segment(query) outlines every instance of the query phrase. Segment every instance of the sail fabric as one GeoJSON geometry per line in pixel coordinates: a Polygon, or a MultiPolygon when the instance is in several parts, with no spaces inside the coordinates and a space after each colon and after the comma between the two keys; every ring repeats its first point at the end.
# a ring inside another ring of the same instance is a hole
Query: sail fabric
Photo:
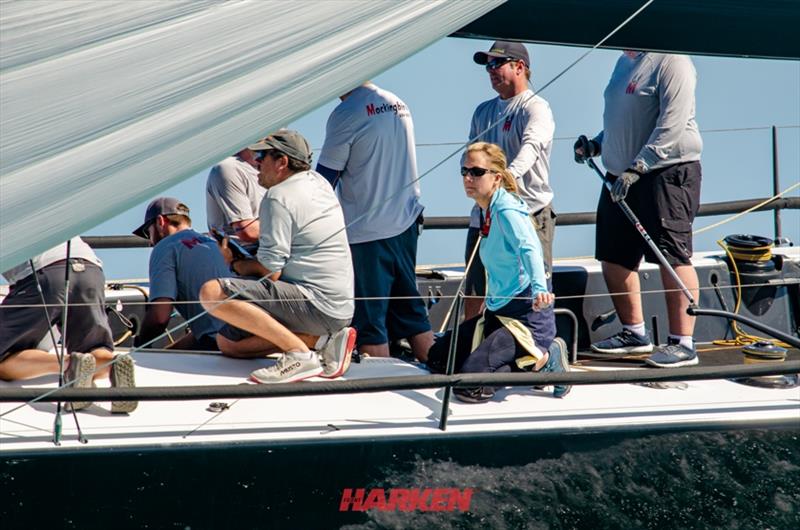
{"type": "Polygon", "coordinates": [[[155,195],[365,81],[496,7],[504,1],[422,1],[300,0],[286,1],[154,0],[72,0],[68,2],[25,0],[0,2],[0,271],[11,267],[155,195]]]}

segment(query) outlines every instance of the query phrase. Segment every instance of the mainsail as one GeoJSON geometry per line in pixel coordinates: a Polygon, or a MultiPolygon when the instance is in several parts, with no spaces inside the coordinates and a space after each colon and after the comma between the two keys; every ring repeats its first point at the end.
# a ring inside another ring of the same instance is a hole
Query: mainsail
{"type": "Polygon", "coordinates": [[[289,2],[245,1],[74,1],[66,2],[3,1],[0,5],[0,270],[7,269],[164,190],[402,60],[496,7],[504,0],[472,2],[420,1],[301,0],[289,2]]]}

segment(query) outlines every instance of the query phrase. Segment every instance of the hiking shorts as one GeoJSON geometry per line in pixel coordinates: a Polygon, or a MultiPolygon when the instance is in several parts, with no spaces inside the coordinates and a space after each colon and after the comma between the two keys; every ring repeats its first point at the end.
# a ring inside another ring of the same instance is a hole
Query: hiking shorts
{"type": "MultiPolygon", "coordinates": [[[[50,328],[54,325],[63,333],[62,325],[65,297],[65,269],[67,261],[63,260],[44,267],[36,272],[47,306],[42,307],[42,299],[36,286],[36,278],[31,274],[14,284],[0,306],[0,362],[24,350],[38,348],[39,344],[48,334],[50,328]]],[[[65,339],[67,352],[88,352],[101,347],[113,352],[114,346],[105,308],[105,279],[102,269],[94,263],[78,258],[68,260],[71,265],[65,339]]]]}
{"type": "Polygon", "coordinates": [[[353,325],[357,330],[358,346],[384,344],[392,340],[411,337],[431,330],[427,309],[418,291],[416,281],[416,260],[418,229],[416,221],[402,233],[396,236],[380,240],[350,245],[354,268],[355,306],[353,325]]]}
{"type": "MultiPolygon", "coordinates": [[[[692,224],[699,207],[701,183],[701,162],[693,161],[657,169],[643,175],[638,182],[631,186],[625,201],[639,219],[642,225],[670,265],[691,265],[692,247],[692,224]]],[[[596,259],[619,265],[629,270],[637,270],[643,256],[648,263],[660,263],[641,235],[623,213],[619,205],[613,202],[608,191],[604,185],[598,202],[596,232],[596,259]]],[[[610,173],[605,176],[613,183],[617,177],[610,173]]]]}
{"type": "MultiPolygon", "coordinates": [[[[237,299],[253,303],[275,319],[292,332],[319,336],[332,334],[348,325],[350,321],[329,316],[317,308],[308,298],[305,293],[294,284],[278,280],[246,278],[219,278],[218,281],[226,295],[230,296],[239,292],[237,299]]],[[[250,332],[225,324],[218,333],[235,342],[254,335],[250,332]]]]}

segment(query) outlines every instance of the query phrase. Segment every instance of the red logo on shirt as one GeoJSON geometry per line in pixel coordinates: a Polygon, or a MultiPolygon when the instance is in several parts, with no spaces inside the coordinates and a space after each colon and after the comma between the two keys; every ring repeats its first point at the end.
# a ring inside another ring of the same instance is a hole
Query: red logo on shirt
{"type": "Polygon", "coordinates": [[[628,84],[628,85],[626,89],[626,94],[633,94],[636,90],[637,86],[637,82],[633,81],[628,84]]]}
{"type": "Polygon", "coordinates": [[[502,128],[503,132],[507,132],[511,130],[512,120],[513,122],[513,116],[508,116],[505,121],[502,128]]]}
{"type": "Polygon", "coordinates": [[[189,249],[191,249],[195,246],[202,243],[202,242],[199,238],[195,237],[191,239],[182,239],[181,242],[184,245],[189,249]]]}

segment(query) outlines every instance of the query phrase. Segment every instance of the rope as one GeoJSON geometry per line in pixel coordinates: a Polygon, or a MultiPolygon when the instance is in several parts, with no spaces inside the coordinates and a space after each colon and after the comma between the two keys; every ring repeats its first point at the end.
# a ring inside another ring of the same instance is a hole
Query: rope
{"type": "MultiPolygon", "coordinates": [[[[780,347],[790,348],[791,346],[779,340],[754,335],[743,332],[735,320],[731,320],[730,325],[735,335],[735,339],[719,339],[712,342],[716,345],[732,347],[737,346],[746,346],[758,342],[766,342],[780,347]]],[[[737,292],[736,303],[734,310],[734,314],[738,314],[740,309],[742,298],[742,286],[739,272],[737,264],[736,254],[724,240],[718,240],[717,244],[724,249],[728,256],[734,272],[737,292]]],[[[765,261],[771,258],[771,246],[756,247],[761,250],[761,255],[754,260],[751,260],[749,254],[746,260],[753,261],[765,261]]],[[[754,251],[757,249],[750,249],[749,250],[754,251]]],[[[732,247],[735,249],[739,247],[732,247]]]]}
{"type": "Polygon", "coordinates": [[[767,199],[756,205],[730,217],[708,226],[704,227],[693,232],[693,236],[707,231],[737,219],[769,203],[800,186],[800,182],[797,182],[779,193],[767,199]]]}

